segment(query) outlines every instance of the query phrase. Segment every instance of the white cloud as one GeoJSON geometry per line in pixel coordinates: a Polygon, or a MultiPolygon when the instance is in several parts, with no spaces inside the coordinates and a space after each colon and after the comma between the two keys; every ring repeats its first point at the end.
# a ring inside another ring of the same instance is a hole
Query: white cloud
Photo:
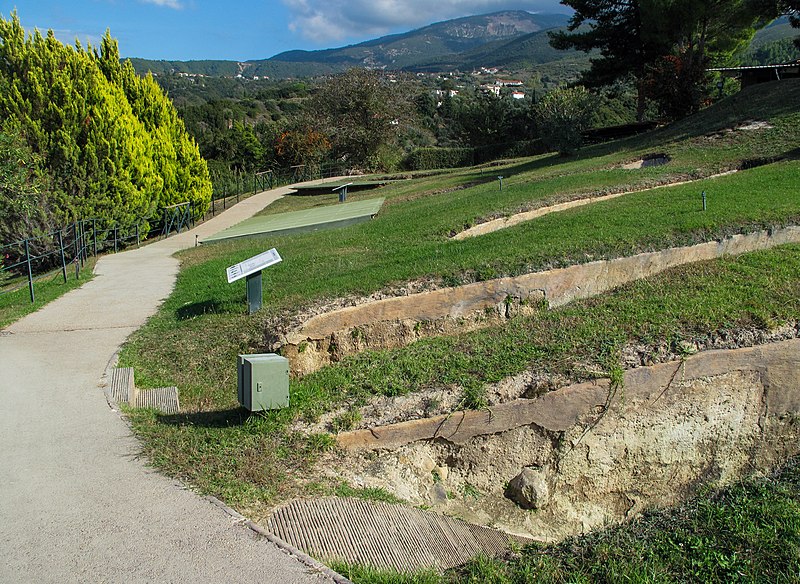
{"type": "Polygon", "coordinates": [[[416,28],[438,21],[474,14],[480,14],[509,9],[551,12],[566,12],[557,0],[360,0],[282,0],[292,15],[289,29],[311,40],[322,43],[356,37],[364,38],[393,31],[416,28]]]}
{"type": "MultiPolygon", "coordinates": [[[[46,27],[41,27],[37,26],[35,29],[39,31],[42,36],[46,36],[51,29],[55,38],[65,45],[72,46],[78,40],[84,48],[90,44],[96,47],[101,43],[101,37],[95,34],[82,31],[67,29],[54,29],[46,27]]],[[[34,28],[26,28],[27,33],[33,35],[34,28]]]]}
{"type": "Polygon", "coordinates": [[[170,8],[177,10],[183,9],[182,3],[178,0],[139,0],[145,3],[153,4],[159,6],[170,8]]]}

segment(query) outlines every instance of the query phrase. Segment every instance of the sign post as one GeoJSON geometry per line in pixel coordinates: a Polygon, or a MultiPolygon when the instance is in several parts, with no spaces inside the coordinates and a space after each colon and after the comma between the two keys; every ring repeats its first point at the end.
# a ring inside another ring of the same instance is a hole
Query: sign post
{"type": "Polygon", "coordinates": [[[351,182],[346,184],[336,187],[331,190],[334,192],[339,191],[339,202],[344,202],[347,200],[348,186],[350,186],[354,183],[351,182]]]}
{"type": "Polygon", "coordinates": [[[257,312],[262,306],[263,291],[262,284],[262,270],[267,267],[279,263],[282,259],[275,248],[274,248],[227,268],[226,272],[227,280],[229,284],[242,278],[246,278],[246,283],[247,299],[249,314],[257,312]]]}

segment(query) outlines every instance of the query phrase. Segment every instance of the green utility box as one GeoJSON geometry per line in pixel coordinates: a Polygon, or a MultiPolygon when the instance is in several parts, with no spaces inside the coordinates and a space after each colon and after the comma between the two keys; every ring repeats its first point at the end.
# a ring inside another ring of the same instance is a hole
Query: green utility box
{"type": "Polygon", "coordinates": [[[255,354],[253,355],[239,355],[237,359],[238,381],[238,401],[245,408],[251,411],[258,411],[283,408],[289,406],[289,360],[276,354],[255,354]]]}

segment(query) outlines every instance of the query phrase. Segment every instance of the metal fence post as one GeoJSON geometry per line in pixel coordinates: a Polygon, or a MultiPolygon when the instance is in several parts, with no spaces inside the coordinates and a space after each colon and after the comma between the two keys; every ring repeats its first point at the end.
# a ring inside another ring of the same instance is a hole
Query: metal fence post
{"type": "Polygon", "coordinates": [[[29,239],[24,239],[25,248],[26,260],[28,276],[30,297],[31,299],[31,303],[35,303],[35,296],[33,282],[32,270],[30,254],[29,247],[29,239]]]}
{"type": "Polygon", "coordinates": [[[93,227],[93,243],[94,255],[96,258],[97,254],[97,236],[96,223],[96,219],[92,219],[93,227]]]}
{"type": "Polygon", "coordinates": [[[80,250],[79,255],[82,268],[85,264],[85,255],[86,251],[85,238],[85,228],[84,223],[82,220],[80,223],[80,250]]]}
{"type": "Polygon", "coordinates": [[[76,268],[76,279],[79,279],[79,274],[80,266],[79,255],[78,232],[78,228],[77,221],[73,223],[74,250],[74,261],[76,268]]]}
{"type": "Polygon", "coordinates": [[[114,228],[114,253],[117,253],[118,249],[118,241],[117,237],[118,233],[118,229],[116,225],[114,228]]]}
{"type": "Polygon", "coordinates": [[[136,232],[137,250],[140,246],[140,230],[139,223],[137,223],[136,226],[136,232]]]}
{"type": "Polygon", "coordinates": [[[61,230],[57,232],[58,234],[58,240],[62,265],[62,272],[65,285],[67,282],[66,261],[65,258],[65,252],[63,242],[63,238],[61,230]]]}

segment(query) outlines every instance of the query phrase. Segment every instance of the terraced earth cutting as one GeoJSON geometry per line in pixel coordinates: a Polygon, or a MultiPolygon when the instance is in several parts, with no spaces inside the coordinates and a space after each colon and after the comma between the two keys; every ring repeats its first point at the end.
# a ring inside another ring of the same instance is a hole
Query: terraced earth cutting
{"type": "MultiPolygon", "coordinates": [[[[585,148],[576,158],[549,156],[510,161],[499,167],[463,169],[381,187],[384,208],[373,221],[337,230],[224,242],[186,252],[176,291],[122,352],[122,365],[136,367],[138,386],[179,386],[185,415],[171,416],[136,410],[131,419],[155,464],[266,524],[277,508],[299,497],[361,497],[417,506],[529,538],[553,540],[631,518],[649,507],[675,504],[693,495],[703,485],[728,483],[757,469],[765,471],[797,454],[800,393],[798,336],[800,248],[794,243],[800,220],[800,83],[791,80],[749,89],[681,123],[633,139],[585,148]],[[293,363],[290,409],[250,416],[236,405],[235,355],[283,349],[293,363]],[[245,313],[243,285],[226,285],[224,267],[276,246],[284,259],[265,279],[265,310],[249,318],[245,313]],[[627,195],[545,215],[478,237],[455,241],[451,236],[479,224],[530,210],[629,191],[627,195]],[[665,154],[666,164],[624,168],[654,152],[665,154]],[[695,181],[665,189],[642,189],[687,180],[695,181]],[[502,192],[494,176],[506,176],[502,192]]],[[[264,210],[266,215],[334,203],[334,194],[282,200],[264,210]]]]}

